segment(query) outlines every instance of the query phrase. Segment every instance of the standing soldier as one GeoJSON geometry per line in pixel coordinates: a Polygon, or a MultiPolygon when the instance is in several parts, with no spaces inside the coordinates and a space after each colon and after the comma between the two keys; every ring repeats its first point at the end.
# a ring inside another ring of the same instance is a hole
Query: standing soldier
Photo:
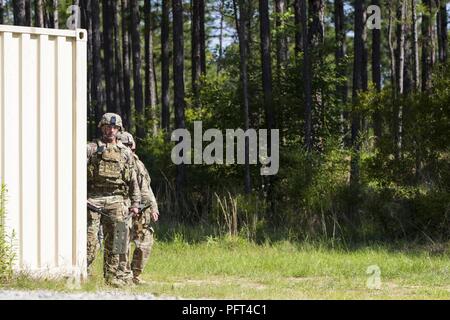
{"type": "Polygon", "coordinates": [[[89,271],[99,246],[97,235],[101,224],[103,229],[105,245],[104,250],[104,264],[103,271],[106,283],[117,287],[131,283],[132,277],[127,254],[128,242],[127,233],[131,226],[129,217],[130,213],[137,216],[140,202],[140,193],[135,168],[135,162],[132,152],[117,139],[117,134],[123,129],[121,117],[113,113],[107,113],[102,116],[99,126],[102,132],[102,138],[87,145],[87,160],[88,202],[99,210],[94,211],[88,210],[87,259],[89,271]]]}
{"type": "Polygon", "coordinates": [[[131,266],[133,273],[133,282],[136,284],[140,284],[144,283],[140,276],[148,260],[154,240],[153,235],[154,229],[149,225],[152,219],[155,223],[159,217],[158,205],[150,184],[151,180],[149,174],[143,163],[135,153],[136,148],[136,144],[131,134],[127,132],[121,132],[118,137],[124,145],[128,146],[133,152],[136,164],[136,170],[138,182],[141,194],[141,200],[143,204],[151,206],[140,215],[133,218],[132,235],[132,239],[135,243],[135,248],[133,255],[131,266]]]}

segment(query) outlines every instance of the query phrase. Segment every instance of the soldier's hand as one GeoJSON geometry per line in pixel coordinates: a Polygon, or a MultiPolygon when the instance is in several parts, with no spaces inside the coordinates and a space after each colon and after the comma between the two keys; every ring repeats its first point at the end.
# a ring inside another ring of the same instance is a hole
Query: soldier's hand
{"type": "Polygon", "coordinates": [[[134,217],[138,216],[139,212],[139,209],[134,207],[132,208],[129,209],[129,211],[133,214],[133,218],[134,217]]]}
{"type": "Polygon", "coordinates": [[[154,222],[157,222],[159,218],[159,212],[157,211],[152,211],[151,213],[151,217],[154,222]]]}

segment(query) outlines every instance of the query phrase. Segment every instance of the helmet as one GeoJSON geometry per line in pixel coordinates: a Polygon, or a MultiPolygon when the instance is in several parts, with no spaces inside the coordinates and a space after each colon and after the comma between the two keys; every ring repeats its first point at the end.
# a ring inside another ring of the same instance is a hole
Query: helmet
{"type": "Polygon", "coordinates": [[[119,134],[118,134],[117,138],[124,144],[131,147],[130,148],[133,150],[136,149],[136,145],[135,141],[133,137],[129,132],[124,131],[119,134]]]}
{"type": "Polygon", "coordinates": [[[113,113],[105,113],[102,117],[98,125],[99,129],[100,128],[104,125],[114,125],[120,127],[120,130],[123,130],[122,117],[121,119],[120,115],[113,113]]]}

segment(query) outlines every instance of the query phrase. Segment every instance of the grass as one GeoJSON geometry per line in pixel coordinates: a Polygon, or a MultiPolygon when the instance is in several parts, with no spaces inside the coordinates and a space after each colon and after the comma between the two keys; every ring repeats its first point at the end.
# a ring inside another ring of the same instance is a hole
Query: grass
{"type": "Polygon", "coordinates": [[[5,208],[7,199],[7,190],[5,185],[1,183],[0,190],[0,283],[3,281],[8,281],[12,277],[13,273],[12,265],[15,257],[14,254],[13,241],[14,243],[14,232],[12,235],[8,235],[6,231],[6,219],[7,213],[5,208]]]}
{"type": "MultiPolygon", "coordinates": [[[[174,241],[166,242],[160,241],[155,244],[151,257],[143,276],[147,284],[125,290],[130,293],[150,293],[159,295],[198,299],[450,299],[450,257],[449,250],[436,255],[430,253],[422,248],[389,247],[385,245],[376,245],[349,250],[341,249],[329,249],[322,245],[300,244],[282,241],[271,244],[258,245],[239,238],[209,238],[203,242],[189,243],[177,236],[174,241]],[[369,289],[366,284],[370,275],[366,274],[367,268],[372,265],[377,265],[381,272],[381,289],[369,289]]],[[[32,280],[27,277],[19,277],[7,286],[11,288],[34,289],[47,289],[67,291],[67,281],[32,280]]],[[[75,291],[111,290],[103,284],[101,272],[101,259],[96,259],[94,276],[75,291]]]]}

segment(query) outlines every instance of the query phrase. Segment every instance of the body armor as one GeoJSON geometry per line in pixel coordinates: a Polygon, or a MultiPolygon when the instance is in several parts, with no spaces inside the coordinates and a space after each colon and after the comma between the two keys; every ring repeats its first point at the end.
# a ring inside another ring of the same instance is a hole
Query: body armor
{"type": "Polygon", "coordinates": [[[97,143],[97,149],[88,162],[88,193],[102,195],[100,194],[120,195],[127,196],[128,188],[128,183],[130,180],[130,169],[126,162],[126,158],[120,146],[116,145],[111,145],[107,146],[99,141],[97,143]]]}

